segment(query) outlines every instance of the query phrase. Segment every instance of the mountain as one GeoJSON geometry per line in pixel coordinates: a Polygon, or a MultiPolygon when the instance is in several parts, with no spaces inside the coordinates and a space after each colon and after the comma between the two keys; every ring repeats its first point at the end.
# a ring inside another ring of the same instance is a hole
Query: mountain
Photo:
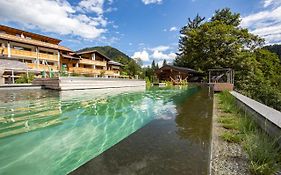
{"type": "Polygon", "coordinates": [[[274,45],[265,46],[264,49],[266,49],[272,52],[277,54],[279,57],[281,61],[281,45],[276,44],[274,45]]]}
{"type": "Polygon", "coordinates": [[[117,49],[110,46],[98,46],[96,47],[91,47],[85,48],[81,50],[78,51],[81,51],[96,50],[101,53],[113,60],[119,62],[123,64],[128,64],[128,62],[132,59],[124,53],[117,49]]]}

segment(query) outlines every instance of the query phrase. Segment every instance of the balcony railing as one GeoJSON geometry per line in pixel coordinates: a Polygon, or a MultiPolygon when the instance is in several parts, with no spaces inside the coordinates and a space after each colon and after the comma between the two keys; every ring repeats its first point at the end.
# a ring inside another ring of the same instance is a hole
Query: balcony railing
{"type": "Polygon", "coordinates": [[[37,56],[36,52],[27,51],[23,50],[11,49],[11,56],[20,56],[27,57],[36,58],[37,56]]]}
{"type": "Polygon", "coordinates": [[[58,55],[56,55],[41,53],[39,51],[38,56],[38,58],[41,59],[52,61],[58,61],[58,55]]]}
{"type": "Polygon", "coordinates": [[[82,64],[92,65],[101,66],[105,67],[107,63],[106,61],[101,61],[86,59],[83,58],[78,62],[82,64]]]}
{"type": "Polygon", "coordinates": [[[38,64],[38,65],[34,63],[26,63],[29,69],[32,69],[42,71],[50,71],[52,69],[53,71],[57,71],[58,70],[58,66],[52,65],[46,65],[38,64]]]}
{"type": "Polygon", "coordinates": [[[3,54],[6,55],[8,55],[8,49],[6,48],[4,48],[3,54]]]}
{"type": "Polygon", "coordinates": [[[118,76],[119,74],[119,72],[118,71],[108,70],[103,70],[90,68],[89,68],[73,67],[71,68],[69,68],[69,72],[81,74],[92,74],[99,75],[104,71],[104,75],[113,76],[118,76]]]}
{"type": "MultiPolygon", "coordinates": [[[[37,53],[32,51],[20,50],[14,49],[10,49],[11,51],[11,56],[24,57],[32,58],[36,59],[37,57],[37,53]]],[[[58,61],[58,55],[56,55],[41,53],[39,51],[38,56],[39,57],[37,58],[42,59],[49,61],[58,61]]],[[[5,48],[3,53],[6,55],[8,55],[8,50],[9,49],[5,48]]]]}

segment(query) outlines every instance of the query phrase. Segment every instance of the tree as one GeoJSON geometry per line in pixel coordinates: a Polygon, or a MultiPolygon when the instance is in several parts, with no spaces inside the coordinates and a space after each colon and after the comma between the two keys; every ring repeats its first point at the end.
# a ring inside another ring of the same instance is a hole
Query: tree
{"type": "Polygon", "coordinates": [[[131,59],[128,64],[127,64],[125,68],[128,72],[129,77],[130,76],[141,75],[142,70],[140,65],[138,65],[136,61],[133,59],[131,59]]]}
{"type": "Polygon", "coordinates": [[[163,64],[163,66],[166,65],[167,65],[166,59],[164,59],[163,62],[162,66],[163,64]]]}
{"type": "Polygon", "coordinates": [[[200,70],[205,71],[210,68],[234,67],[237,62],[237,56],[246,48],[250,51],[258,47],[264,41],[260,38],[250,33],[249,33],[247,29],[240,28],[237,24],[240,24],[240,15],[232,12],[228,9],[223,9],[221,10],[217,10],[211,20],[206,22],[202,23],[202,20],[197,19],[204,19],[198,16],[193,20],[189,20],[188,24],[182,28],[181,33],[179,44],[179,53],[175,61],[176,65],[199,69],[200,70]],[[194,26],[195,21],[199,22],[194,26]]]}
{"type": "Polygon", "coordinates": [[[233,68],[235,71],[235,88],[244,94],[275,108],[281,110],[281,79],[280,62],[276,54],[270,53],[268,50],[260,49],[265,40],[255,35],[248,32],[250,31],[239,26],[241,21],[240,14],[231,12],[228,8],[217,10],[209,21],[205,21],[198,14],[193,21],[189,19],[189,23],[180,30],[181,36],[179,42],[179,53],[176,58],[174,64],[180,66],[192,68],[204,72],[211,68],[233,68]]]}
{"type": "Polygon", "coordinates": [[[144,76],[148,78],[150,81],[151,83],[153,80],[154,76],[154,72],[152,68],[148,66],[148,67],[143,68],[144,74],[144,76]]]}
{"type": "Polygon", "coordinates": [[[266,49],[272,52],[277,54],[281,62],[281,45],[280,44],[278,45],[279,44],[275,44],[273,45],[269,45],[264,47],[264,49],[266,49]]]}
{"type": "Polygon", "coordinates": [[[151,67],[154,71],[156,68],[155,61],[153,59],[151,66],[151,67]]]}
{"type": "Polygon", "coordinates": [[[211,19],[212,22],[217,21],[219,21],[227,25],[231,25],[236,27],[239,26],[240,22],[241,22],[240,15],[239,13],[232,13],[230,9],[228,8],[223,8],[225,9],[217,10],[216,9],[215,14],[211,19]]]}
{"type": "Polygon", "coordinates": [[[159,66],[157,62],[155,69],[156,70],[160,69],[159,68],[159,66]]]}

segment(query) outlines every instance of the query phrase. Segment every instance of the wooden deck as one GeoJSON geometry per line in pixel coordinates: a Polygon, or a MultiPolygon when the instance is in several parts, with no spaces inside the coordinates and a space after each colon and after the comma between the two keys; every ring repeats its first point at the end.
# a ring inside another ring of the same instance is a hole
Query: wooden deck
{"type": "Polygon", "coordinates": [[[213,87],[214,92],[229,91],[233,91],[234,87],[234,85],[230,83],[209,83],[210,86],[213,87]]]}

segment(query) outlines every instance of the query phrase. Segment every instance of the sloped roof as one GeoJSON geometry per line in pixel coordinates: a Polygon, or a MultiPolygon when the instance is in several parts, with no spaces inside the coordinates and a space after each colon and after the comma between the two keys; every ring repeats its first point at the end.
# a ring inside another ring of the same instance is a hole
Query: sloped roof
{"type": "Polygon", "coordinates": [[[112,60],[110,58],[104,55],[96,50],[90,50],[86,51],[76,52],[77,55],[79,55],[91,53],[96,53],[100,55],[109,60],[112,60]]]}
{"type": "Polygon", "coordinates": [[[50,42],[54,44],[57,44],[61,42],[61,40],[59,39],[54,38],[47,36],[43,35],[30,32],[22,30],[7,26],[3,25],[0,25],[0,30],[12,33],[24,34],[25,36],[34,37],[39,39],[43,39],[50,42]]]}
{"type": "Polygon", "coordinates": [[[175,66],[173,65],[167,64],[163,66],[159,69],[159,71],[167,69],[171,69],[176,70],[180,72],[188,73],[192,73],[201,74],[201,73],[193,69],[188,68],[184,67],[175,66]]]}
{"type": "Polygon", "coordinates": [[[66,47],[58,45],[45,42],[32,39],[23,38],[16,36],[4,33],[0,33],[0,39],[4,39],[4,40],[17,42],[26,44],[30,44],[31,45],[45,47],[55,49],[66,51],[72,51],[72,50],[66,47]]]}
{"type": "Polygon", "coordinates": [[[112,60],[107,63],[111,65],[123,66],[124,66],[124,65],[118,62],[112,61],[112,60]]]}
{"type": "Polygon", "coordinates": [[[0,59],[0,69],[16,69],[27,70],[28,68],[26,64],[17,60],[16,60],[0,59]]]}
{"type": "Polygon", "coordinates": [[[63,57],[66,58],[78,60],[82,59],[81,58],[70,55],[68,55],[62,54],[63,57]]]}

